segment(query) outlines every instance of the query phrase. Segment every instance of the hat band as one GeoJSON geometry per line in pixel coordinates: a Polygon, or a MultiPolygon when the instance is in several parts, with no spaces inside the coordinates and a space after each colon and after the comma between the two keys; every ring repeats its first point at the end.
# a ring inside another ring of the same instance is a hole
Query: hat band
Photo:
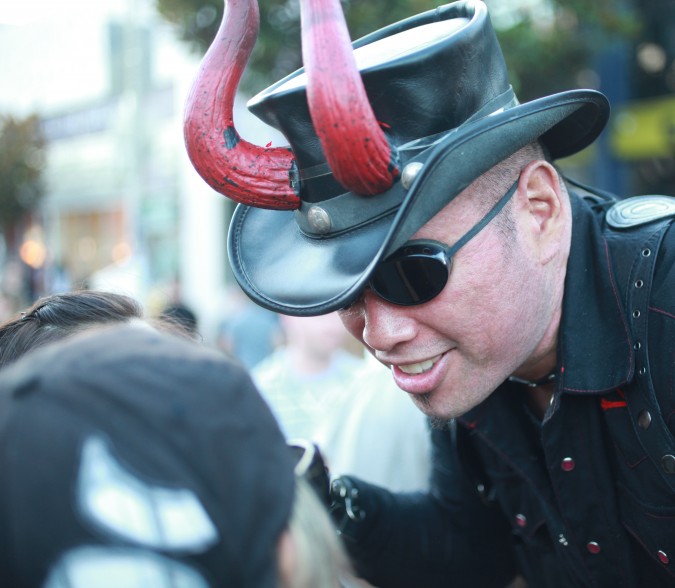
{"type": "MultiPolygon", "coordinates": [[[[413,140],[398,148],[403,172],[401,181],[396,182],[389,191],[374,197],[364,197],[349,191],[317,203],[301,202],[300,208],[294,211],[295,219],[300,230],[310,237],[321,238],[333,237],[368,224],[395,212],[404,200],[415,178],[422,169],[424,163],[432,152],[434,147],[450,135],[481,119],[498,114],[519,104],[513,91],[510,87],[507,91],[492,100],[459,126],[437,134],[413,140]],[[406,168],[414,171],[406,182],[406,168]],[[414,167],[409,164],[419,164],[414,167]]],[[[332,174],[329,166],[325,163],[298,171],[303,181],[332,174]]]]}

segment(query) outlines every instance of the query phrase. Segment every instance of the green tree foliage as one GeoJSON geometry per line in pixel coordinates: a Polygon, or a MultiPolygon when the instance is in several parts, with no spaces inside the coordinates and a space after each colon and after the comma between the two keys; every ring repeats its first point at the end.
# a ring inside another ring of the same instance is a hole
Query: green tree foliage
{"type": "MultiPolygon", "coordinates": [[[[541,18],[541,12],[515,11],[507,25],[495,22],[515,88],[522,101],[560,90],[577,87],[589,79],[581,74],[588,69],[590,56],[602,48],[602,44],[633,36],[641,30],[636,13],[630,14],[615,0],[542,0],[541,5],[548,10],[547,18],[541,18]]],[[[254,93],[301,66],[298,0],[260,0],[261,12],[260,36],[241,86],[244,91],[254,93]]],[[[177,27],[182,38],[200,52],[205,52],[214,37],[223,14],[223,0],[155,0],[160,13],[177,27]]],[[[341,0],[352,39],[356,39],[386,25],[445,3],[437,0],[341,0]]],[[[498,9],[511,0],[487,0],[490,6],[498,9]]]]}
{"type": "Polygon", "coordinates": [[[26,214],[34,209],[44,193],[42,178],[44,141],[38,117],[32,116],[22,119],[6,116],[0,118],[0,227],[6,239],[10,240],[15,226],[26,214]]]}
{"type": "Polygon", "coordinates": [[[516,92],[522,101],[570,89],[593,86],[592,57],[603,52],[604,48],[616,43],[635,39],[643,28],[638,15],[624,8],[615,0],[550,0],[548,7],[551,11],[544,19],[535,13],[520,13],[511,26],[499,28],[497,32],[516,92]]]}

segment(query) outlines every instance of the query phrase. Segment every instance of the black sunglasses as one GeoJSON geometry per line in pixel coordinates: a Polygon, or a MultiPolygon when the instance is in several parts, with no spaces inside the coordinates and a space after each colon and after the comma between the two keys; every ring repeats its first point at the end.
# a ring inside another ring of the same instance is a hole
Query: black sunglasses
{"type": "Polygon", "coordinates": [[[370,279],[369,286],[379,297],[393,304],[404,306],[420,305],[433,299],[443,290],[448,280],[452,265],[452,259],[459,249],[482,230],[501,210],[516,191],[518,184],[517,180],[513,185],[481,220],[452,246],[431,240],[413,240],[402,246],[378,265],[370,279]]]}

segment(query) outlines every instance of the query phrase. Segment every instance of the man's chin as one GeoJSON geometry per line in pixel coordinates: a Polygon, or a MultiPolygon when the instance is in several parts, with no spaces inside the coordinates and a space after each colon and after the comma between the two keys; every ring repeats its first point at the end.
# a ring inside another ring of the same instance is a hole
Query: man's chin
{"type": "Polygon", "coordinates": [[[457,416],[442,409],[445,407],[439,407],[435,401],[434,403],[434,393],[426,393],[424,394],[410,394],[411,397],[416,407],[428,417],[432,426],[436,428],[443,428],[447,421],[457,416]]]}
{"type": "Polygon", "coordinates": [[[416,407],[427,416],[432,427],[437,428],[444,428],[451,419],[456,418],[460,416],[470,409],[462,410],[455,406],[448,406],[444,403],[439,401],[438,391],[421,394],[409,394],[416,407]]]}

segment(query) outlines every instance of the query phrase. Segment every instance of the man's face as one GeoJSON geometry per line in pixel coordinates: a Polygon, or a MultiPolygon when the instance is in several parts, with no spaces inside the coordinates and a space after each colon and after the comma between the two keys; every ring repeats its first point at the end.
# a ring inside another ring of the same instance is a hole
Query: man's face
{"type": "MultiPolygon", "coordinates": [[[[445,419],[460,415],[484,400],[496,387],[534,355],[551,321],[550,305],[547,301],[547,282],[542,268],[527,239],[522,238],[523,227],[529,220],[522,206],[515,202],[512,209],[503,212],[512,215],[513,230],[504,229],[495,219],[454,256],[448,283],[437,297],[419,306],[399,306],[386,302],[368,289],[359,301],[340,313],[345,327],[383,363],[391,368],[394,380],[401,389],[408,393],[419,408],[427,415],[445,419]]],[[[469,187],[415,234],[413,239],[431,239],[452,245],[480,219],[486,211],[477,209],[469,187]]]]}

